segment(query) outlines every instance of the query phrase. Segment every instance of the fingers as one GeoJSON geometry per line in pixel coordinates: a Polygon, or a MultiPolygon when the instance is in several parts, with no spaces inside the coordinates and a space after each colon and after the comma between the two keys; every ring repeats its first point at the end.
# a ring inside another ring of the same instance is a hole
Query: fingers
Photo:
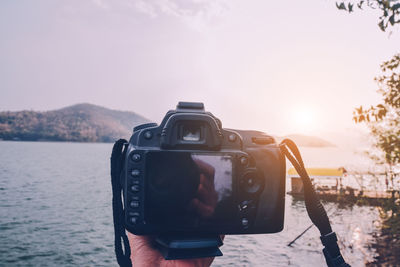
{"type": "Polygon", "coordinates": [[[208,192],[215,191],[214,184],[213,182],[208,179],[207,178],[204,174],[200,174],[200,178],[199,191],[202,190],[206,192],[208,192]]]}
{"type": "Polygon", "coordinates": [[[199,200],[209,205],[212,205],[214,209],[218,199],[218,195],[216,191],[213,183],[204,176],[206,175],[201,174],[200,177],[200,182],[198,187],[197,196],[199,200]]]}
{"type": "Polygon", "coordinates": [[[209,178],[213,181],[215,173],[215,171],[214,167],[207,163],[199,159],[197,159],[195,158],[194,160],[199,169],[201,173],[203,173],[209,178]]]}
{"type": "Polygon", "coordinates": [[[150,267],[155,266],[160,266],[160,264],[163,260],[161,253],[152,246],[153,238],[149,236],[139,236],[132,234],[128,231],[128,237],[131,249],[131,258],[132,266],[150,267]]]}
{"type": "MultiPolygon", "coordinates": [[[[214,258],[203,258],[195,259],[177,260],[173,260],[165,261],[160,252],[151,246],[152,242],[152,237],[146,236],[139,236],[132,234],[128,231],[128,240],[129,238],[132,253],[131,256],[132,266],[148,267],[159,266],[178,266],[182,267],[205,266],[210,266],[214,258]]],[[[223,236],[220,237],[223,238],[223,236]]]]}
{"type": "Polygon", "coordinates": [[[151,238],[148,236],[141,236],[135,235],[129,232],[128,233],[128,237],[130,245],[130,247],[134,250],[132,251],[140,250],[144,248],[151,248],[151,238]]]}

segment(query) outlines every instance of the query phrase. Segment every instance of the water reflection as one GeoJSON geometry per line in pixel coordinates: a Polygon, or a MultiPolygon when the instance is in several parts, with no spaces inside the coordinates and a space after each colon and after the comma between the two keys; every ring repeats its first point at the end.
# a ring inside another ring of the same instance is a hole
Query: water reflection
{"type": "MultiPolygon", "coordinates": [[[[314,226],[308,231],[290,247],[286,245],[312,224],[306,212],[304,201],[292,198],[289,194],[287,197],[285,217],[285,228],[281,233],[269,235],[228,236],[222,249],[225,256],[221,258],[216,259],[215,266],[238,265],[234,264],[243,258],[243,252],[247,255],[246,259],[247,263],[242,266],[264,266],[268,262],[268,266],[306,266],[319,265],[324,266],[324,259],[322,253],[322,246],[319,239],[319,230],[314,226]],[[239,247],[237,244],[243,244],[239,247]],[[241,250],[244,248],[248,250],[241,250]]],[[[326,203],[325,201],[324,205],[329,215],[333,230],[338,234],[338,243],[341,249],[343,255],[351,266],[364,266],[365,262],[372,261],[377,252],[369,245],[373,240],[372,233],[377,231],[377,224],[374,222],[379,221],[379,214],[377,208],[364,206],[340,205],[336,203],[326,203]]]]}
{"type": "Polygon", "coordinates": [[[353,231],[353,235],[351,240],[350,243],[355,244],[357,248],[360,248],[361,240],[361,236],[362,232],[360,228],[360,227],[357,226],[353,231]]]}

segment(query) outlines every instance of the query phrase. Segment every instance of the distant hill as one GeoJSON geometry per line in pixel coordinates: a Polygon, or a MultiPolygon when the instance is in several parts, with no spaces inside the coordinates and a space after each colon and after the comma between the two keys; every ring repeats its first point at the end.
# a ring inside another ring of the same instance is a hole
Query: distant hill
{"type": "MultiPolygon", "coordinates": [[[[108,109],[100,106],[85,103],[66,107],[61,109],[43,112],[29,111],[7,112],[0,112],[0,139],[7,140],[40,141],[58,141],[93,142],[112,142],[120,138],[130,139],[133,127],[140,124],[150,122],[149,120],[133,112],[120,111],[108,109]]],[[[275,137],[279,142],[284,138],[289,138],[296,142],[299,146],[316,147],[331,147],[336,145],[318,137],[293,134],[282,137],[275,137]]]]}
{"type": "Polygon", "coordinates": [[[90,142],[112,142],[119,138],[129,138],[132,133],[133,126],[148,122],[149,120],[135,113],[108,109],[103,107],[90,104],[78,104],[57,110],[42,112],[31,111],[5,112],[0,112],[0,139],[7,140],[46,141],[67,141],[90,142]]]}
{"type": "Polygon", "coordinates": [[[293,134],[282,137],[276,137],[279,142],[285,138],[288,138],[294,141],[298,146],[311,147],[335,147],[335,145],[321,138],[313,136],[309,136],[297,134],[293,134]]]}

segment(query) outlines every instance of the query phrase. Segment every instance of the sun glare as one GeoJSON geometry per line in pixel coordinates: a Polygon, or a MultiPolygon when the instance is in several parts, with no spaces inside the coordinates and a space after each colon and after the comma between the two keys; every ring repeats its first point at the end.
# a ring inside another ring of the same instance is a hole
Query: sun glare
{"type": "Polygon", "coordinates": [[[293,111],[293,123],[296,128],[298,131],[307,132],[313,130],[315,127],[316,119],[316,115],[315,111],[312,110],[307,108],[298,108],[293,111]]]}

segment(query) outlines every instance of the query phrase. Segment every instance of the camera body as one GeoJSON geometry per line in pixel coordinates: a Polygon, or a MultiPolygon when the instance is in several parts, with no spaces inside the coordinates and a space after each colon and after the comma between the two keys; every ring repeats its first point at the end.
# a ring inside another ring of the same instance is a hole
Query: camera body
{"type": "Polygon", "coordinates": [[[176,110],[169,110],[159,126],[153,123],[145,124],[135,127],[127,148],[123,172],[123,181],[125,216],[125,228],[136,235],[173,234],[243,234],[274,233],[283,230],[285,197],[285,159],[273,137],[261,132],[224,129],[219,119],[205,111],[203,103],[179,102],[176,110]]]}

